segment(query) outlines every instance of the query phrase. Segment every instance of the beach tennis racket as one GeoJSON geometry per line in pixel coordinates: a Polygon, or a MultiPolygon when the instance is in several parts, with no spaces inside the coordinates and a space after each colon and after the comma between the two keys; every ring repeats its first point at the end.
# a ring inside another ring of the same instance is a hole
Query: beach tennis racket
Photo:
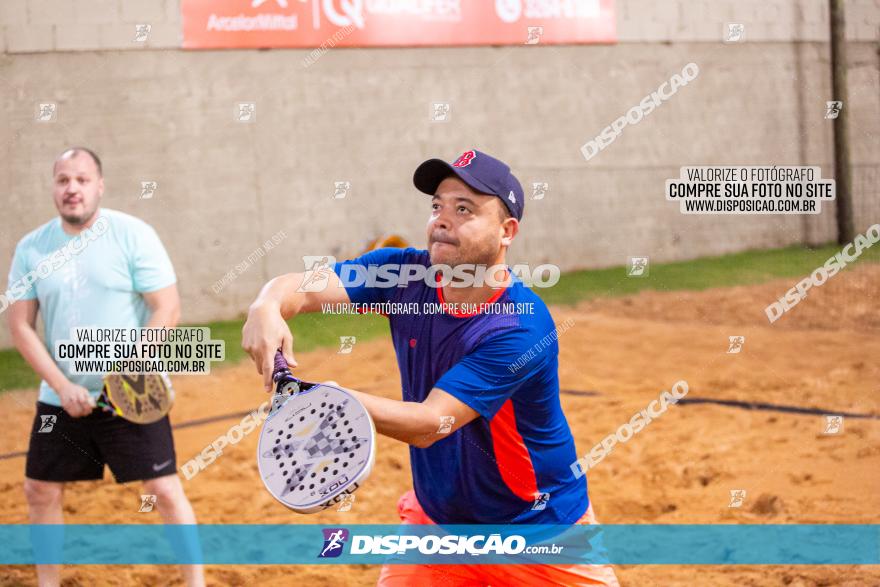
{"type": "Polygon", "coordinates": [[[112,373],[105,375],[103,390],[96,403],[101,408],[134,423],[149,424],[158,421],[168,414],[174,401],[174,393],[169,376],[164,373],[136,374],[112,373]]]}
{"type": "Polygon", "coordinates": [[[285,506],[299,513],[317,513],[341,501],[360,487],[370,474],[375,458],[375,429],[372,419],[360,401],[347,391],[334,385],[304,382],[292,375],[282,354],[278,352],[275,356],[273,378],[275,389],[271,408],[260,434],[258,445],[258,465],[261,478],[268,491],[285,506]]]}

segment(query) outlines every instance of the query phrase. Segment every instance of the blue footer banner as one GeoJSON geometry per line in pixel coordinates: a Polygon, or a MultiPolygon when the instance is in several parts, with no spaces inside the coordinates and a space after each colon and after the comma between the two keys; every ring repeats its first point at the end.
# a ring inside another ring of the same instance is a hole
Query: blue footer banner
{"type": "Polygon", "coordinates": [[[567,526],[505,525],[344,525],[217,525],[0,525],[0,564],[451,564],[561,564],[794,565],[880,565],[880,525],[585,525],[567,526]]]}

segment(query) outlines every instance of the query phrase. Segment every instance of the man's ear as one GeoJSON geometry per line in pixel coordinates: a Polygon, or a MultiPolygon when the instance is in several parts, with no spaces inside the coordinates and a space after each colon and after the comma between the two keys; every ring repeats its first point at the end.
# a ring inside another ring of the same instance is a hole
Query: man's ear
{"type": "Polygon", "coordinates": [[[512,217],[508,217],[501,223],[502,234],[501,245],[510,247],[519,230],[519,221],[512,217]]]}

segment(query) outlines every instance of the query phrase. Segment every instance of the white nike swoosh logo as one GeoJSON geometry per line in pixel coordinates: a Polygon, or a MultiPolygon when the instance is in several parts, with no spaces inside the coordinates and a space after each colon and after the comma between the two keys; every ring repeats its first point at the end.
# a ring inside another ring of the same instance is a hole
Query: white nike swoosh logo
{"type": "Polygon", "coordinates": [[[157,472],[166,467],[171,463],[173,459],[170,459],[160,464],[153,464],[152,466],[153,470],[157,472]]]}

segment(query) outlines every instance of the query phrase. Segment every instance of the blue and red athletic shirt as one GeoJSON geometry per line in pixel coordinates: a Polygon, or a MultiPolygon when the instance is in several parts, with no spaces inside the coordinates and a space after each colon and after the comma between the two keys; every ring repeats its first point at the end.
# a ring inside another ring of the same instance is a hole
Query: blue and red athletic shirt
{"type": "MultiPolygon", "coordinates": [[[[484,312],[475,314],[427,313],[389,313],[390,329],[399,367],[404,401],[422,402],[435,387],[459,399],[481,416],[427,448],[409,447],[415,494],[426,514],[437,524],[573,524],[585,513],[589,504],[586,477],[576,479],[570,466],[577,458],[574,440],[559,401],[558,349],[553,319],[542,300],[513,275],[510,284],[488,301],[501,306],[532,303],[533,313],[484,312]]],[[[352,278],[355,268],[343,269],[347,265],[371,266],[409,264],[431,265],[427,250],[385,248],[333,266],[344,283],[351,302],[358,304],[417,304],[417,308],[444,303],[442,287],[429,287],[424,280],[410,280],[405,286],[381,287],[352,278]]]]}

